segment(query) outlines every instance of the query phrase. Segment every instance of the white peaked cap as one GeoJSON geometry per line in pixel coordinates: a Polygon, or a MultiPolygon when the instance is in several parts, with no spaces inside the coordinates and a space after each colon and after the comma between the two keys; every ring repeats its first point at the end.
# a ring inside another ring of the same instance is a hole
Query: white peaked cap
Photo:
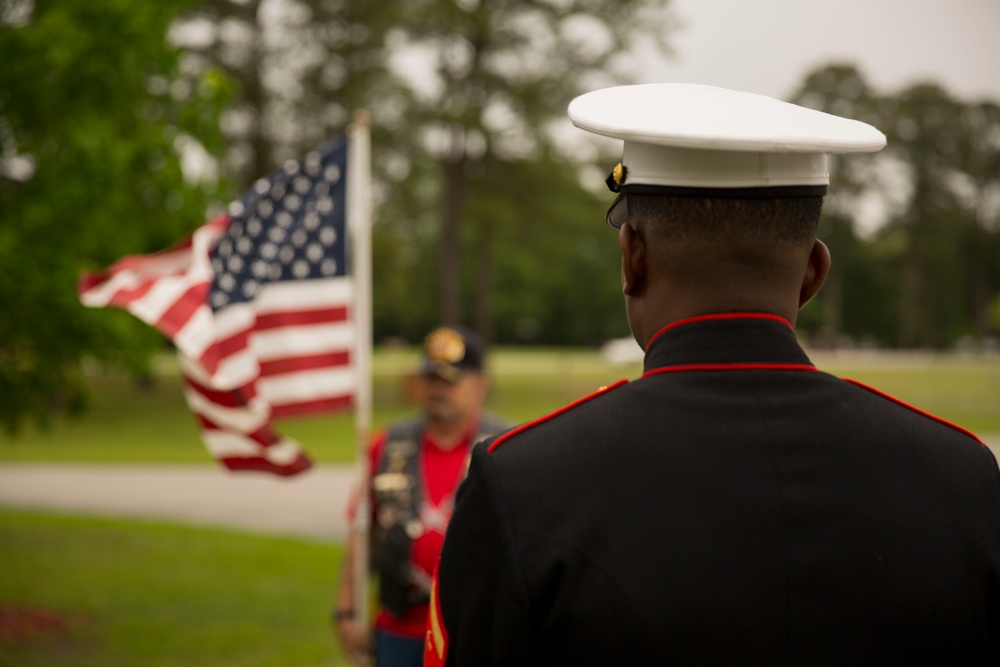
{"type": "Polygon", "coordinates": [[[801,196],[824,193],[828,182],[827,153],[879,152],[886,144],[885,136],[869,124],[821,112],[760,95],[704,85],[661,83],[614,87],[587,93],[573,100],[567,109],[571,121],[582,130],[624,140],[622,167],[610,188],[625,193],[632,191],[669,194],[696,194],[703,189],[711,189],[713,196],[801,196]]]}

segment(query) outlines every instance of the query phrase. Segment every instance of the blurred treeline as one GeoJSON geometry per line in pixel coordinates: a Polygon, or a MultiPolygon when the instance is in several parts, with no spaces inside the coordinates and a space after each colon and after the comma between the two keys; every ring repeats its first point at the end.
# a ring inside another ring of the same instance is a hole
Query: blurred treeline
{"type": "Polygon", "coordinates": [[[996,100],[959,100],[942,85],[930,81],[886,94],[872,89],[858,70],[850,65],[831,65],[809,74],[791,101],[875,124],[889,137],[886,150],[871,157],[831,157],[831,192],[825,204],[820,234],[831,248],[834,259],[833,271],[816,302],[805,311],[799,327],[816,334],[817,342],[865,344],[896,347],[996,349],[1000,330],[1000,106],[996,100]]]}
{"type": "MultiPolygon", "coordinates": [[[[86,394],[80,366],[86,358],[124,366],[141,375],[163,339],[124,312],[87,310],[78,304],[74,287],[80,270],[105,267],[124,255],[154,252],[180,239],[259,177],[343,130],[359,108],[372,117],[374,179],[375,339],[416,340],[437,321],[464,321],[503,344],[590,345],[628,334],[621,303],[616,235],[602,223],[610,198],[602,179],[618,158],[615,143],[595,141],[568,126],[564,108],[577,93],[630,81],[641,68],[631,47],[667,54],[676,29],[666,1],[642,0],[421,0],[361,2],[342,0],[168,0],[139,4],[131,0],[0,0],[0,261],[5,269],[0,284],[0,421],[14,429],[26,415],[43,421],[54,407],[78,407],[86,394]]],[[[814,72],[802,83],[796,102],[873,122],[889,135],[889,147],[881,156],[835,159],[822,233],[834,252],[835,270],[825,291],[803,314],[800,330],[816,343],[947,348],[961,340],[986,341],[1000,329],[1000,110],[994,102],[958,100],[934,83],[888,92],[873,90],[851,65],[835,65],[814,72]]]]}

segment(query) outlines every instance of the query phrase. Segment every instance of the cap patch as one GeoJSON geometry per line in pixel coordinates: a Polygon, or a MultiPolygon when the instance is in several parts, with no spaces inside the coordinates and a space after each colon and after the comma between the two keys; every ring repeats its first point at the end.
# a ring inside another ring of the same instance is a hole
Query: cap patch
{"type": "Polygon", "coordinates": [[[424,344],[427,358],[432,361],[447,364],[457,364],[464,358],[466,350],[463,336],[453,329],[446,327],[441,327],[428,334],[424,344]]]}

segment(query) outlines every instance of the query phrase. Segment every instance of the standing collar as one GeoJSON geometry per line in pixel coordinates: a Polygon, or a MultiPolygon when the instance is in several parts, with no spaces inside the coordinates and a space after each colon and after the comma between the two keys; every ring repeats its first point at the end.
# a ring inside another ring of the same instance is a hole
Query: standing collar
{"type": "Polygon", "coordinates": [[[694,369],[769,368],[816,370],[798,343],[792,325],[780,316],[766,313],[724,313],[699,316],[677,321],[658,331],[647,344],[644,368],[646,374],[665,368],[690,367],[694,369]]]}

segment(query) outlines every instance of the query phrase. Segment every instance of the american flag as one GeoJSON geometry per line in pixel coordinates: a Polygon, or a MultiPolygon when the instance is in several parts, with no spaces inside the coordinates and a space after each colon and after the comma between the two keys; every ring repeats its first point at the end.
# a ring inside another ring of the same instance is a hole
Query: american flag
{"type": "Polygon", "coordinates": [[[257,181],[241,199],[168,251],[124,258],[99,275],[83,275],[78,289],[82,303],[94,307],[114,306],[126,309],[170,338],[178,350],[187,403],[200,424],[202,438],[209,451],[229,469],[266,471],[291,476],[312,466],[298,442],[274,432],[273,418],[333,411],[350,407],[356,384],[352,360],[355,332],[351,316],[354,286],[346,270],[345,210],[347,169],[347,141],[337,140],[257,181]]]}

